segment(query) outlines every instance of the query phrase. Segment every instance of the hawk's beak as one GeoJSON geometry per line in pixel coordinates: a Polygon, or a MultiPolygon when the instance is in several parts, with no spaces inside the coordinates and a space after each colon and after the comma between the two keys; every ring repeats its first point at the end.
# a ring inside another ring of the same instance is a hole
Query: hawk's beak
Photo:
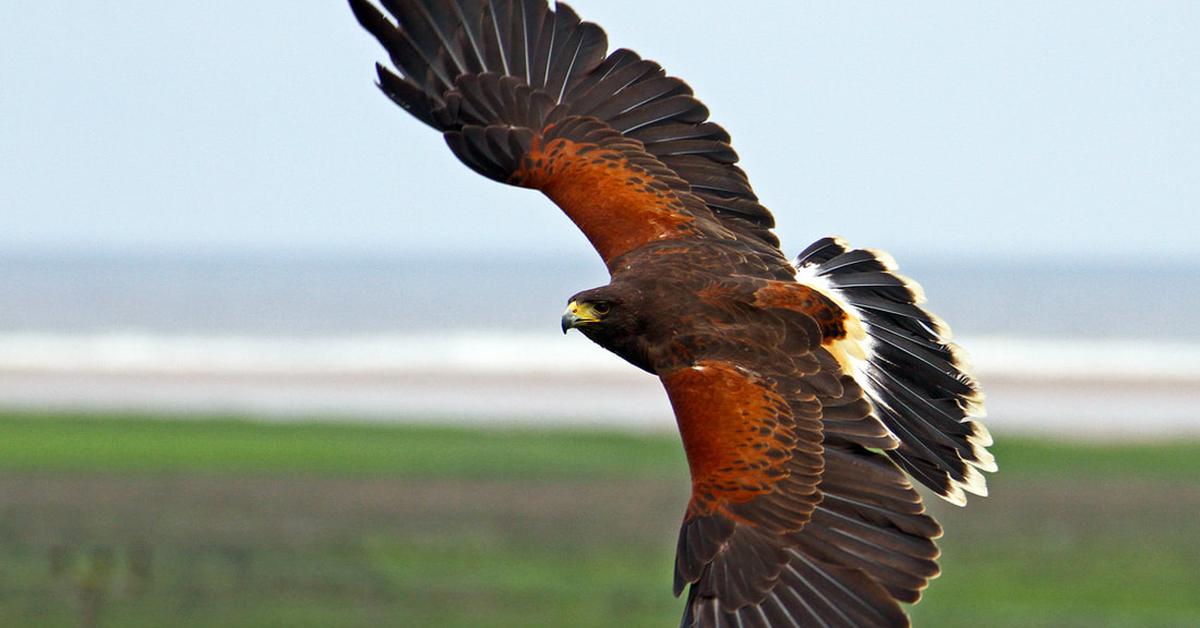
{"type": "Polygon", "coordinates": [[[564,334],[570,329],[579,327],[581,325],[600,322],[600,318],[588,304],[581,305],[572,300],[561,318],[562,330],[564,334]]]}

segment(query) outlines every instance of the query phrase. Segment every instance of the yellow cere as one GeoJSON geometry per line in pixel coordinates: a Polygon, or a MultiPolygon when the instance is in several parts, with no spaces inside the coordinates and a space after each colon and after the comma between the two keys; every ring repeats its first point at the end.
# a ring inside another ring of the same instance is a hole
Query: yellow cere
{"type": "Polygon", "coordinates": [[[580,322],[596,322],[600,321],[600,316],[596,313],[591,304],[586,303],[582,304],[573,301],[568,304],[567,311],[577,317],[580,322]]]}

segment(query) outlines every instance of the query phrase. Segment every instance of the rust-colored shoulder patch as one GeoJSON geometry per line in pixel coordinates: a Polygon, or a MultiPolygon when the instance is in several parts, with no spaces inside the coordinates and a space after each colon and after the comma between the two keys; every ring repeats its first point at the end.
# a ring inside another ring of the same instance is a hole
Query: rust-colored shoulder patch
{"type": "Polygon", "coordinates": [[[800,283],[780,281],[770,281],[755,292],[755,305],[760,307],[786,309],[804,313],[817,322],[822,332],[822,344],[837,360],[845,373],[854,373],[853,360],[866,360],[866,355],[862,346],[866,333],[860,321],[819,290],[800,283]]]}
{"type": "Polygon", "coordinates": [[[668,184],[634,162],[624,150],[563,138],[545,141],[538,136],[512,180],[516,184],[540,190],[553,200],[583,232],[606,262],[647,243],[659,240],[684,237],[695,234],[694,217],[686,209],[678,193],[668,184]]]}
{"type": "Polygon", "coordinates": [[[788,402],[769,384],[729,364],[715,361],[704,361],[665,375],[662,379],[675,413],[691,472],[693,489],[687,516],[701,516],[718,512],[729,515],[725,506],[743,503],[770,492],[777,483],[788,476],[787,464],[797,440],[792,428],[792,416],[788,402]]]}
{"type": "Polygon", "coordinates": [[[847,313],[830,299],[813,288],[795,282],[769,281],[766,285],[755,292],[755,305],[767,308],[789,309],[807,314],[817,322],[822,332],[823,343],[828,344],[847,337],[847,313]]]}

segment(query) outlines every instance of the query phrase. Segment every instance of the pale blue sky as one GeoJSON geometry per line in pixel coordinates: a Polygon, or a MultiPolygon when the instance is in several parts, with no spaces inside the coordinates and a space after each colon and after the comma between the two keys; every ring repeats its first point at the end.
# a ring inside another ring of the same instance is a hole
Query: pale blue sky
{"type": "MultiPolygon", "coordinates": [[[[1200,2],[648,2],[629,0],[576,0],[575,9],[608,30],[611,45],[632,47],[687,80],[729,131],[760,196],[777,215],[785,248],[792,253],[828,232],[911,256],[1200,259],[1200,2]]],[[[383,52],[354,22],[344,3],[223,0],[189,3],[136,0],[108,3],[4,0],[0,13],[0,250],[96,247],[119,249],[241,249],[341,251],[590,254],[582,237],[542,196],[483,180],[458,164],[435,134],[389,103],[373,88],[372,64],[383,52]]]]}

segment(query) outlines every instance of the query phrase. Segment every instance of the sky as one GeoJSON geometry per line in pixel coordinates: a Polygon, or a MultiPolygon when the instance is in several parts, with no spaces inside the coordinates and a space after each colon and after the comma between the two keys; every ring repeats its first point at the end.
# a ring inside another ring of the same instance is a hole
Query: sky
{"type": "MultiPolygon", "coordinates": [[[[1200,3],[1189,1],[846,2],[577,0],[572,4],[583,17],[606,27],[611,47],[631,47],[688,81],[732,137],[757,193],[776,216],[785,249],[794,254],[820,235],[841,234],[854,243],[927,258],[1074,261],[1200,261],[1200,3]]],[[[344,3],[223,0],[193,3],[134,0],[106,3],[5,0],[0,6],[0,252],[77,250],[154,251],[253,250],[361,254],[459,254],[469,256],[592,255],[583,237],[544,197],[484,180],[457,163],[436,134],[391,104],[373,87],[373,62],[385,58],[374,40],[360,30],[344,3]]]]}

